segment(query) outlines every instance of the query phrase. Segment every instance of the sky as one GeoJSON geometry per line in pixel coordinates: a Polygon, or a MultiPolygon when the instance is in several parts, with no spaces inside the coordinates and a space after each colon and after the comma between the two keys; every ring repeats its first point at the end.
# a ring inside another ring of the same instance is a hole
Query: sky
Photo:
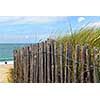
{"type": "Polygon", "coordinates": [[[87,25],[87,27],[100,27],[100,17],[98,16],[0,16],[0,43],[35,43],[40,41],[45,40],[49,37],[55,38],[59,36],[64,36],[62,35],[70,34],[71,30],[74,32],[74,31],[79,29],[85,25],[87,25]],[[70,27],[71,25],[72,29],[70,27]]]}

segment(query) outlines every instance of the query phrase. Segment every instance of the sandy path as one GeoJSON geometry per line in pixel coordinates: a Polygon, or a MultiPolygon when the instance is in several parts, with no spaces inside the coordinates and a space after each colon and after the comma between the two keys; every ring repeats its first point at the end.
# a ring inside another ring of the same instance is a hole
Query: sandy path
{"type": "Polygon", "coordinates": [[[10,69],[14,68],[13,67],[13,64],[1,64],[0,67],[0,83],[8,83],[9,82],[8,78],[10,74],[10,69]]]}

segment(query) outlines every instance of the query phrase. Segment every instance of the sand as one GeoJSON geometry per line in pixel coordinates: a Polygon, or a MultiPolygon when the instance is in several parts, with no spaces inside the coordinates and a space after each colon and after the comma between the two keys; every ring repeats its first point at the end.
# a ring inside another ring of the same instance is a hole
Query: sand
{"type": "Polygon", "coordinates": [[[12,68],[13,70],[13,64],[0,64],[0,83],[9,83],[10,81],[10,79],[9,79],[11,72],[10,74],[11,70],[12,68]]]}

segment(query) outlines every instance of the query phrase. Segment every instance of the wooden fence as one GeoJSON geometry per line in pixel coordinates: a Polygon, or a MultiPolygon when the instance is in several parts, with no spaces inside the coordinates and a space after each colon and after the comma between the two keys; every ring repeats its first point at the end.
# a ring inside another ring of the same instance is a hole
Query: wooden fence
{"type": "Polygon", "coordinates": [[[84,46],[75,45],[75,49],[70,43],[66,43],[66,45],[62,44],[58,45],[57,42],[49,40],[44,42],[30,45],[31,46],[24,47],[17,50],[14,50],[14,79],[16,83],[95,83],[99,82],[99,60],[100,62],[99,54],[99,50],[95,49],[90,49],[90,47],[86,45],[84,46]]]}

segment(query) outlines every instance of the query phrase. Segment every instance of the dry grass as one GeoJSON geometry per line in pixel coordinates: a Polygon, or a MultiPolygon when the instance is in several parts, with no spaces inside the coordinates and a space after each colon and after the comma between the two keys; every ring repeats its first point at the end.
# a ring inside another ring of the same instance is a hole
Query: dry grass
{"type": "Polygon", "coordinates": [[[70,42],[71,43],[73,47],[77,44],[82,45],[88,44],[91,48],[95,48],[93,47],[100,49],[100,43],[99,45],[100,41],[100,29],[93,29],[95,30],[91,29],[87,30],[88,29],[83,29],[85,30],[82,30],[67,36],[67,35],[62,38],[59,38],[57,39],[58,43],[62,43],[66,44],[66,42],[70,42]]]}

